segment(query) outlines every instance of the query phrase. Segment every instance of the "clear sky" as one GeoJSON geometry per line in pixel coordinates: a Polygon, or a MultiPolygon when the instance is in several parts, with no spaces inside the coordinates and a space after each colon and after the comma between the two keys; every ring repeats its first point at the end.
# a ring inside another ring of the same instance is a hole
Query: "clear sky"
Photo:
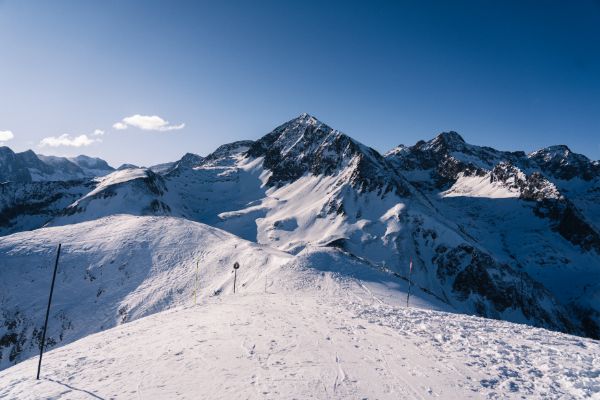
{"type": "Polygon", "coordinates": [[[593,159],[600,159],[600,1],[413,1],[407,2],[349,1],[240,1],[48,1],[0,0],[0,143],[19,151],[30,148],[42,154],[101,156],[115,166],[125,162],[147,165],[178,159],[187,151],[205,155],[221,144],[240,139],[255,139],[305,111],[360,141],[383,152],[400,143],[411,144],[448,130],[457,130],[468,142],[502,149],[530,151],[553,144],[565,144],[593,159]]]}

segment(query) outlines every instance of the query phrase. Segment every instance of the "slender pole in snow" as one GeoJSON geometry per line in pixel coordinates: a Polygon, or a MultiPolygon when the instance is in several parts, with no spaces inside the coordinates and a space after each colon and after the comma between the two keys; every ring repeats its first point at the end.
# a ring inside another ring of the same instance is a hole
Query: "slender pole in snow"
{"type": "Polygon", "coordinates": [[[45,320],[41,343],[40,348],[40,355],[39,359],[36,379],[39,380],[40,373],[45,341],[48,320],[51,303],[55,281],[58,264],[61,247],[61,243],[58,246],[57,252],[53,274],[50,291],[46,314],[45,316],[45,320]]]}
{"type": "Polygon", "coordinates": [[[237,273],[237,269],[239,269],[239,263],[237,262],[235,262],[233,267],[234,269],[234,282],[233,293],[237,292],[236,291],[236,287],[237,273]]]}
{"type": "Polygon", "coordinates": [[[197,260],[196,269],[195,279],[194,294],[194,305],[198,304],[197,303],[197,299],[198,281],[198,274],[199,264],[199,260],[197,260]]]}
{"type": "Polygon", "coordinates": [[[407,308],[409,306],[409,302],[411,287],[411,280],[412,268],[413,264],[412,262],[412,258],[411,256],[409,268],[408,283],[407,304],[406,302],[406,304],[407,308]]]}

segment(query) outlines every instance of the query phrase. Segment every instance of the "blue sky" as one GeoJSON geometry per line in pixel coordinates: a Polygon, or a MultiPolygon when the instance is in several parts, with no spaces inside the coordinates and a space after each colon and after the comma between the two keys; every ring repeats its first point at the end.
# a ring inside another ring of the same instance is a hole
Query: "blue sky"
{"type": "Polygon", "coordinates": [[[593,159],[600,159],[600,2],[592,0],[569,1],[444,1],[376,2],[301,2],[65,1],[0,0],[0,140],[18,152],[30,148],[43,154],[101,156],[116,166],[124,162],[146,165],[178,159],[187,151],[205,155],[220,144],[240,139],[256,139],[283,122],[305,111],[382,152],[400,143],[411,144],[448,130],[457,130],[468,142],[509,150],[532,150],[554,144],[565,144],[593,159]]]}

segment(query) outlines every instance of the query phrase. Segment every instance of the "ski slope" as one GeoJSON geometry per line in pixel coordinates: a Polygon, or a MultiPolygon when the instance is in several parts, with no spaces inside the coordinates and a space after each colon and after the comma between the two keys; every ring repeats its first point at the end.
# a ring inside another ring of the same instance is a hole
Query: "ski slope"
{"type": "Polygon", "coordinates": [[[56,399],[265,399],[430,399],[531,398],[550,399],[600,398],[600,345],[597,341],[506,322],[421,309],[390,306],[354,279],[332,273],[303,273],[301,268],[291,268],[268,286],[266,293],[246,292],[206,298],[197,306],[190,304],[166,311],[90,336],[45,354],[41,380],[35,381],[36,357],[0,372],[0,398],[21,399],[51,398],[56,399]]]}

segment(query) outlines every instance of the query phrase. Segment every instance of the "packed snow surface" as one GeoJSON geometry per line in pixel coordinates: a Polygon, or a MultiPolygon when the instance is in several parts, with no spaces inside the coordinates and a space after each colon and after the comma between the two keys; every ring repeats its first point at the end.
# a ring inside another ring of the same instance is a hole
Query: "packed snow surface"
{"type": "Polygon", "coordinates": [[[306,398],[388,399],[571,398],[598,398],[600,394],[600,344],[596,341],[511,323],[412,308],[392,307],[351,282],[325,276],[305,283],[297,282],[295,291],[282,287],[283,281],[274,282],[264,293],[240,293],[206,299],[202,303],[159,313],[86,338],[45,354],[41,380],[35,381],[36,359],[32,358],[0,373],[0,398],[23,399],[51,398],[56,399],[242,399],[254,398],[277,399],[306,398]]]}

